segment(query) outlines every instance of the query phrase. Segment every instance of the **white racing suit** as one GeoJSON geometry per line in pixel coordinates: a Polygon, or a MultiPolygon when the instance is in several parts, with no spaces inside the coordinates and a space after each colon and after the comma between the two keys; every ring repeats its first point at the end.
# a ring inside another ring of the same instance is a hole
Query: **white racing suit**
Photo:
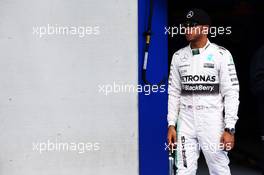
{"type": "Polygon", "coordinates": [[[231,175],[229,167],[229,159],[226,152],[220,143],[220,139],[225,128],[234,128],[238,118],[237,114],[239,102],[239,85],[234,64],[233,59],[229,51],[224,48],[212,43],[208,41],[204,48],[196,49],[196,51],[191,49],[190,45],[176,52],[173,56],[170,72],[168,92],[169,96],[168,103],[168,115],[167,117],[169,125],[176,125],[177,131],[177,146],[176,163],[178,175],[195,175],[197,168],[197,161],[199,157],[200,150],[202,150],[206,160],[211,175],[231,175]]]}

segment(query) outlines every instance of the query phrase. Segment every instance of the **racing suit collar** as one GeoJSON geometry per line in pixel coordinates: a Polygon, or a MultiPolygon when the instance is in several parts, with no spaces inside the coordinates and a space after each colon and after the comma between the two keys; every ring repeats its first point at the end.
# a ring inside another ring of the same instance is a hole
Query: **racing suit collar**
{"type": "Polygon", "coordinates": [[[191,46],[191,44],[189,44],[189,48],[192,53],[192,55],[198,55],[208,48],[210,44],[209,38],[208,40],[207,38],[207,42],[203,48],[192,49],[191,46]]]}

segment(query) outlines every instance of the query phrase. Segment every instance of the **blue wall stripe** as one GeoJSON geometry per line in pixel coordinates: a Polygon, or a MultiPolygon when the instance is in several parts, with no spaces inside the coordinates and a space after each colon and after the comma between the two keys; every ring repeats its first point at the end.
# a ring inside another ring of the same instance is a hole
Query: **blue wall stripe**
{"type": "MultiPolygon", "coordinates": [[[[164,175],[168,174],[168,159],[167,152],[163,149],[165,149],[164,143],[166,142],[167,128],[166,116],[167,112],[167,91],[163,93],[153,93],[149,95],[145,95],[144,93],[139,93],[138,98],[139,96],[139,169],[140,175],[164,175]]],[[[154,7],[152,29],[153,32],[149,51],[149,57],[147,73],[148,79],[152,82],[158,82],[165,76],[167,76],[168,60],[168,43],[167,36],[164,35],[164,27],[167,26],[167,2],[163,0],[154,0],[154,7]]],[[[146,29],[147,25],[149,4],[149,0],[138,0],[138,37],[139,55],[138,66],[139,84],[143,85],[141,74],[143,63],[145,39],[143,34],[146,29]]],[[[167,83],[165,88],[167,89],[167,83]]]]}

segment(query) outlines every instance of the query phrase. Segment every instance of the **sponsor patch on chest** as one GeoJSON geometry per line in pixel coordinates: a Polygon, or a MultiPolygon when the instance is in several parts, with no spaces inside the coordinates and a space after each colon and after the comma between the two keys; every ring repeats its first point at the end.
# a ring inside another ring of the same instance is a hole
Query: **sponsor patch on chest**
{"type": "Polygon", "coordinates": [[[203,67],[206,68],[214,68],[216,66],[212,63],[204,63],[203,67]]]}

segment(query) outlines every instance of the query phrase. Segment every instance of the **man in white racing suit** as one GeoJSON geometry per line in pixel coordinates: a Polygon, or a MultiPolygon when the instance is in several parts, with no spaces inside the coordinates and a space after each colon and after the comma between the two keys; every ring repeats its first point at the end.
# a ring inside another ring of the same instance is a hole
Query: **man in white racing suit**
{"type": "Polygon", "coordinates": [[[199,32],[194,29],[206,30],[210,24],[210,19],[207,13],[200,9],[193,9],[187,13],[185,23],[187,31],[186,38],[191,44],[177,51],[173,56],[171,64],[168,91],[169,96],[168,103],[168,113],[167,118],[169,126],[168,131],[168,141],[171,146],[175,143],[177,175],[196,175],[197,163],[201,149],[205,157],[211,175],[230,175],[229,160],[227,152],[233,148],[234,144],[235,125],[238,119],[237,114],[239,102],[239,85],[232,56],[229,51],[224,48],[210,42],[207,37],[207,33],[199,32]]]}

